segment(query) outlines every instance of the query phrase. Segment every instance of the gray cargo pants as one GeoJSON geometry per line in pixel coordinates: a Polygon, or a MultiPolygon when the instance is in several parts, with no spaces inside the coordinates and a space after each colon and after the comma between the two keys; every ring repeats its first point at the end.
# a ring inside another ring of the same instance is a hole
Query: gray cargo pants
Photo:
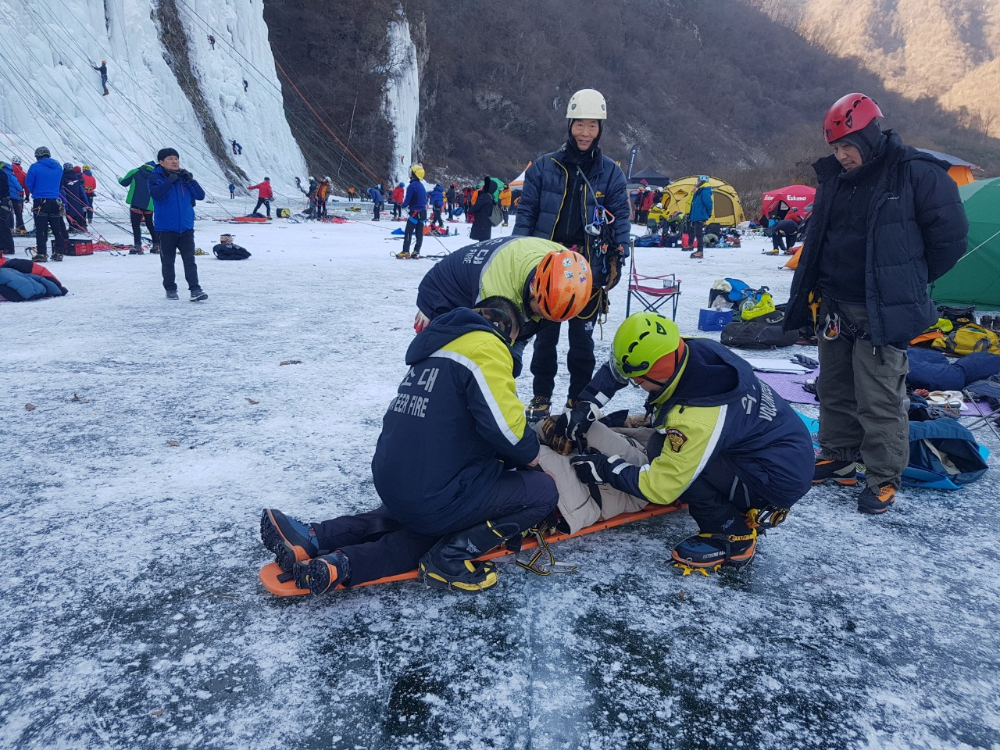
{"type": "Polygon", "coordinates": [[[909,456],[908,417],[903,405],[906,396],[905,379],[908,369],[908,360],[905,350],[889,345],[874,347],[869,339],[855,336],[848,327],[848,322],[861,333],[870,330],[866,307],[838,302],[836,306],[841,319],[841,336],[833,341],[823,340],[822,327],[830,307],[825,303],[821,306],[818,323],[820,372],[816,385],[820,404],[819,442],[821,449],[820,459],[833,460],[860,460],[865,466],[868,486],[874,488],[889,481],[898,487],[909,456]]]}

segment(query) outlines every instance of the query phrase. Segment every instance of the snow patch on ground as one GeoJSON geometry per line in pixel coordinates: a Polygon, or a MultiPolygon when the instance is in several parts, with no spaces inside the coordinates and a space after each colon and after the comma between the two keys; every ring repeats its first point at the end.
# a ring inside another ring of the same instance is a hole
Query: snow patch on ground
{"type": "MultiPolygon", "coordinates": [[[[997,491],[990,475],[960,493],[907,490],[884,518],[857,515],[851,490],[818,487],[796,505],[787,522],[760,541],[757,561],[746,571],[710,578],[680,575],[667,564],[671,547],[696,528],[684,511],[559,545],[557,558],[580,566],[576,574],[540,578],[503,563],[498,587],[477,597],[452,595],[407,582],[291,602],[267,596],[255,575],[269,557],[257,538],[260,509],[270,505],[311,521],[375,507],[369,466],[384,411],[404,373],[417,283],[433,261],[395,261],[392,223],[229,225],[202,221],[196,243],[209,250],[221,230],[234,229],[254,257],[244,263],[198,258],[207,303],[165,300],[156,257],[73,257],[51,267],[71,291],[67,298],[0,306],[5,324],[0,374],[7,385],[0,409],[4,429],[3,558],[12,564],[0,584],[0,746],[15,748],[705,748],[998,748],[1000,669],[997,491]]],[[[734,275],[785,299],[791,277],[755,238],[739,249],[709,251],[700,263],[679,250],[639,248],[638,263],[644,273],[677,272],[684,287],[677,323],[691,336],[714,279],[734,275]]],[[[612,291],[611,317],[597,336],[600,361],[625,310],[625,284],[612,291]]],[[[424,253],[451,251],[467,244],[467,224],[449,224],[464,236],[425,240],[424,253]]],[[[639,409],[641,395],[629,388],[613,402],[639,409]]],[[[518,381],[520,395],[531,398],[530,374],[518,381]]],[[[569,380],[562,371],[555,394],[562,399],[569,380]]],[[[990,432],[978,436],[996,451],[990,432]]]]}

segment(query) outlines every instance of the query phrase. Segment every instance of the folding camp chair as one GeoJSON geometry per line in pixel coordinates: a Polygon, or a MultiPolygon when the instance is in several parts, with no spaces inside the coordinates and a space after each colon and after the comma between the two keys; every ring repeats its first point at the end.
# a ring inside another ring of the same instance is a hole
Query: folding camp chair
{"type": "Polygon", "coordinates": [[[631,300],[634,296],[647,312],[659,312],[659,308],[669,302],[671,303],[671,319],[675,320],[681,291],[680,287],[681,281],[673,274],[668,274],[653,276],[639,274],[636,267],[635,260],[636,254],[635,238],[630,238],[630,274],[626,307],[626,318],[630,313],[631,300]]]}

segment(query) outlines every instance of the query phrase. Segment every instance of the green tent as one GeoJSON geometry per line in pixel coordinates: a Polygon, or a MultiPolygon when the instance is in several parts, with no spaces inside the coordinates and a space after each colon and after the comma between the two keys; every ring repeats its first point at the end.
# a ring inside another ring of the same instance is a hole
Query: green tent
{"type": "Polygon", "coordinates": [[[1000,177],[970,183],[959,188],[969,222],[968,249],[952,270],[931,285],[931,295],[936,303],[951,305],[975,305],[981,309],[1000,310],[1000,177]]]}

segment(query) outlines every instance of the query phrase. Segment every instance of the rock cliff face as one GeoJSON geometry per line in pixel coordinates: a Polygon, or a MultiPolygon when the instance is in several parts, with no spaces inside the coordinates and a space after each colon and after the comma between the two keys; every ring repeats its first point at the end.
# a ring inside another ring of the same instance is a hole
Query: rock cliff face
{"type": "MultiPolygon", "coordinates": [[[[557,147],[566,138],[565,105],[572,92],[585,86],[600,89],[608,98],[609,116],[601,142],[606,154],[626,162],[630,146],[639,145],[636,168],[653,166],[673,177],[709,171],[738,183],[751,173],[763,179],[809,180],[808,162],[825,152],[819,125],[828,105],[841,94],[857,89],[875,96],[908,142],[957,154],[995,169],[999,145],[931,99],[912,100],[883,84],[882,75],[861,60],[836,57],[816,34],[806,39],[797,29],[798,16],[783,12],[782,0],[508,0],[500,6],[463,3],[456,0],[372,0],[361,5],[310,0],[267,0],[265,12],[277,61],[287,60],[304,89],[318,100],[331,128],[372,170],[387,178],[392,172],[393,131],[386,115],[386,85],[398,72],[387,28],[401,10],[409,24],[419,63],[420,110],[415,129],[413,161],[421,160],[435,182],[452,176],[515,175],[536,155],[557,147]]],[[[308,160],[342,163],[341,178],[364,178],[365,170],[317,135],[320,129],[293,116],[289,120],[308,160]]],[[[286,109],[298,115],[302,107],[285,86],[286,109]]],[[[802,9],[801,23],[808,28],[812,5],[802,9]]],[[[952,89],[959,97],[961,80],[952,89]]]]}

